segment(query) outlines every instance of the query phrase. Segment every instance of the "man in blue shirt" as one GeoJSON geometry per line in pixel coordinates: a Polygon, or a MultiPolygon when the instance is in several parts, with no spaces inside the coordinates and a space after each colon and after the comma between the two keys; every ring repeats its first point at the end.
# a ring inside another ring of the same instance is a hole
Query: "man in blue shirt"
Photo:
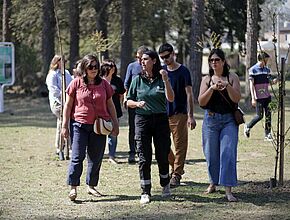
{"type": "Polygon", "coordinates": [[[196,126],[196,122],[193,113],[193,100],[192,85],[190,73],[188,69],[183,65],[175,61],[175,54],[172,45],[166,43],[161,45],[159,49],[159,55],[165,64],[163,68],[168,72],[168,76],[172,87],[174,91],[175,97],[174,102],[167,102],[167,113],[169,117],[169,123],[171,132],[173,136],[175,151],[171,151],[169,155],[169,162],[172,168],[172,176],[170,182],[170,187],[176,187],[180,185],[181,178],[184,173],[184,167],[188,145],[188,126],[192,131],[196,126]]]}
{"type": "MultiPolygon", "coordinates": [[[[144,46],[142,46],[137,49],[136,56],[136,61],[133,62],[128,65],[126,73],[124,82],[124,86],[126,90],[124,97],[124,107],[127,108],[127,101],[126,99],[127,93],[130,87],[132,80],[141,73],[142,70],[141,65],[141,59],[144,52],[148,50],[148,48],[144,46]]],[[[135,126],[134,122],[135,118],[135,109],[131,108],[128,108],[128,115],[129,135],[129,150],[130,148],[129,154],[128,163],[134,163],[136,162],[135,157],[136,153],[134,137],[135,135],[135,126]]]]}

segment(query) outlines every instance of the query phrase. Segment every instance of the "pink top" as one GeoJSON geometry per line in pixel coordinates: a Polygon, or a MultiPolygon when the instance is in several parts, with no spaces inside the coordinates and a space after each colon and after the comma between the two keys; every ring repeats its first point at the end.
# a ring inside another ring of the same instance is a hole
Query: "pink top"
{"type": "Polygon", "coordinates": [[[106,80],[102,80],[102,82],[98,85],[85,85],[82,78],[78,77],[71,82],[66,91],[68,95],[72,97],[74,101],[71,113],[71,118],[76,121],[80,123],[87,124],[94,124],[97,115],[98,116],[106,120],[110,119],[110,115],[108,111],[107,104],[107,100],[112,97],[114,91],[110,85],[106,80]]]}

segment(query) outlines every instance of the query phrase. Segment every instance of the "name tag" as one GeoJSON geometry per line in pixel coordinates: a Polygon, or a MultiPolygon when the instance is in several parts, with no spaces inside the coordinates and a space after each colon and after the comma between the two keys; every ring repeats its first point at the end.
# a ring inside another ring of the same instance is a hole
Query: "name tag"
{"type": "Polygon", "coordinates": [[[165,93],[165,91],[164,87],[161,87],[157,86],[156,91],[158,93],[165,93]]]}

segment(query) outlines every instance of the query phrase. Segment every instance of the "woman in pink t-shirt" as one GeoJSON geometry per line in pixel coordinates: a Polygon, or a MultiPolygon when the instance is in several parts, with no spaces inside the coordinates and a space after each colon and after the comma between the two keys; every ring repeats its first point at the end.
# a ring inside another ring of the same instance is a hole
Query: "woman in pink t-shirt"
{"type": "Polygon", "coordinates": [[[69,134],[68,124],[70,119],[72,123],[73,129],[72,154],[68,172],[68,178],[67,183],[72,187],[68,197],[73,201],[77,198],[77,188],[80,184],[80,179],[83,168],[83,161],[85,158],[87,152],[87,161],[88,159],[86,182],[88,186],[87,193],[98,197],[102,195],[94,188],[98,185],[99,173],[105,148],[106,140],[106,136],[94,133],[93,124],[97,116],[107,120],[107,119],[111,119],[113,124],[113,129],[111,135],[117,136],[119,132],[119,127],[115,108],[112,100],[112,96],[114,92],[110,84],[99,76],[100,70],[100,64],[96,56],[92,55],[86,55],[82,60],[80,67],[81,75],[73,80],[67,89],[67,96],[64,108],[64,114],[62,133],[65,138],[68,138],[69,134]]]}

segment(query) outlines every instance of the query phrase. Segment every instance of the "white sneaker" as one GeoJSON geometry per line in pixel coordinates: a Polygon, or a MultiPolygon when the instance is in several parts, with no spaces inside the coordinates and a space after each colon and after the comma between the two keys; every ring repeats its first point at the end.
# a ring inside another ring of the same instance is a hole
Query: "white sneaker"
{"type": "Polygon", "coordinates": [[[264,139],[264,141],[273,141],[273,137],[272,137],[271,133],[270,133],[266,135],[264,139]]]}
{"type": "Polygon", "coordinates": [[[244,124],[244,136],[247,138],[251,137],[250,136],[250,130],[247,126],[247,124],[244,124]]]}
{"type": "Polygon", "coordinates": [[[169,197],[171,194],[170,188],[170,184],[167,184],[164,188],[163,186],[162,193],[162,197],[169,197]]]}
{"type": "Polygon", "coordinates": [[[146,204],[150,203],[150,196],[147,194],[143,194],[141,195],[140,204],[146,204]]]}
{"type": "Polygon", "coordinates": [[[108,161],[113,164],[118,164],[118,162],[114,157],[110,157],[108,161]]]}

